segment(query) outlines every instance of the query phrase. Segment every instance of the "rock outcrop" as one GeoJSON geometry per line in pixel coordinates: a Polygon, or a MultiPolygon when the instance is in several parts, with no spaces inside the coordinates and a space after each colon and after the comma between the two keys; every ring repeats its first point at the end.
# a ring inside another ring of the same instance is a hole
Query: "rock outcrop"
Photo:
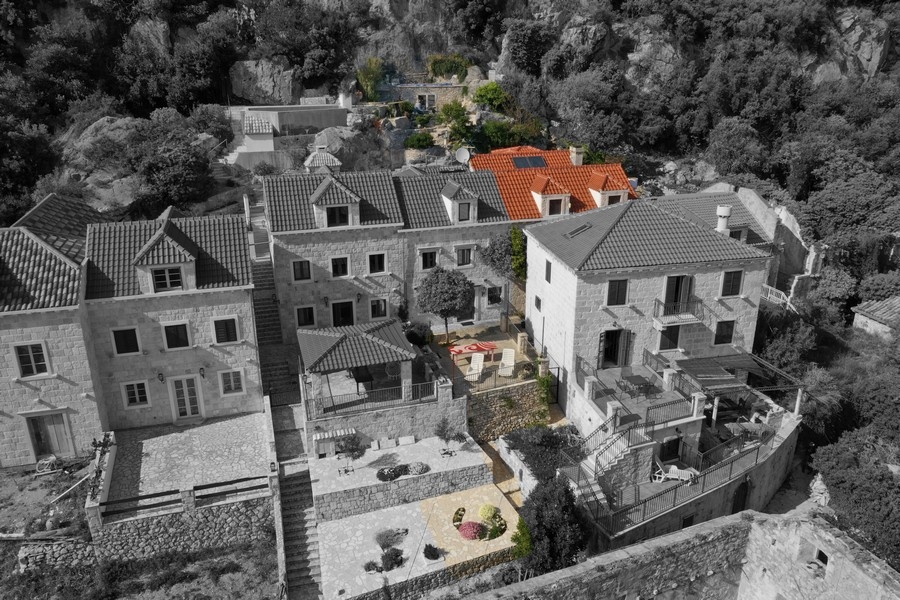
{"type": "Polygon", "coordinates": [[[148,48],[153,50],[157,54],[166,56],[171,54],[172,45],[171,36],[171,31],[168,23],[160,19],[147,17],[140,17],[131,27],[127,36],[137,42],[143,48],[148,48]]]}
{"type": "Polygon", "coordinates": [[[233,64],[229,71],[232,93],[252,104],[265,105],[291,104],[299,100],[304,95],[299,70],[292,68],[287,59],[283,57],[274,57],[269,59],[239,61],[233,64]]]}

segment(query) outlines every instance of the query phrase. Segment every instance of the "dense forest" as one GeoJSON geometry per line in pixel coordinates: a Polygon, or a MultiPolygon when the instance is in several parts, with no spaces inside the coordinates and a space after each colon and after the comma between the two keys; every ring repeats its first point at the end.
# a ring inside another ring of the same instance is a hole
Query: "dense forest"
{"type": "Polygon", "coordinates": [[[662,162],[675,158],[706,159],[723,179],[757,189],[767,199],[790,207],[810,241],[827,244],[828,267],[797,313],[762,314],[757,351],[808,383],[813,396],[804,408],[809,438],[819,446],[814,462],[828,485],[838,522],[900,568],[900,488],[897,484],[900,364],[896,347],[854,334],[847,326],[855,303],[900,294],[895,246],[900,223],[900,3],[830,0],[581,0],[450,0],[445,2],[366,0],[236,0],[192,2],[169,0],[55,0],[34,3],[0,0],[0,225],[8,225],[45,193],[88,194],[78,174],[92,168],[134,178],[137,200],[151,205],[197,203],[208,193],[210,148],[196,142],[203,134],[225,141],[231,132],[217,105],[246,101],[234,94],[230,71],[237,60],[269,60],[292,67],[304,89],[320,93],[358,86],[372,90],[372,78],[430,69],[448,62],[494,69],[503,79],[475,100],[495,114],[476,127],[465,124],[465,114],[441,114],[460,140],[490,147],[526,142],[549,146],[574,142],[590,146],[592,159],[622,156],[631,175],[652,176],[662,162]],[[128,130],[73,150],[81,134],[103,117],[118,117],[128,130]]]}

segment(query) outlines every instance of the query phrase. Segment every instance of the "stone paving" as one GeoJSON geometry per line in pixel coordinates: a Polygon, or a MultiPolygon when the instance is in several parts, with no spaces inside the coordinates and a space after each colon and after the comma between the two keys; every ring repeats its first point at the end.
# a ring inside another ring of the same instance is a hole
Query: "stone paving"
{"type": "Polygon", "coordinates": [[[202,424],[186,426],[164,425],[116,431],[117,451],[108,499],[112,500],[132,497],[170,490],[185,490],[194,485],[227,481],[240,478],[266,475],[268,471],[265,413],[253,413],[207,420],[202,424]]]}
{"type": "Polygon", "coordinates": [[[304,440],[304,430],[298,428],[297,430],[277,431],[275,435],[276,451],[279,462],[293,460],[305,457],[304,440]]]}
{"type": "Polygon", "coordinates": [[[519,515],[495,485],[487,485],[415,503],[406,504],[333,521],[319,523],[318,532],[324,599],[348,598],[392,584],[409,579],[512,546],[511,538],[519,515]],[[499,507],[508,524],[507,532],[493,541],[469,541],[462,538],[452,523],[453,513],[461,506],[466,508],[468,520],[478,520],[478,509],[487,502],[499,507]],[[404,561],[402,566],[390,572],[371,574],[365,572],[363,566],[369,560],[379,562],[382,552],[374,540],[376,533],[382,529],[407,529],[408,533],[398,547],[403,551],[404,561]],[[433,544],[444,551],[443,560],[427,561],[422,554],[425,544],[433,544]]]}

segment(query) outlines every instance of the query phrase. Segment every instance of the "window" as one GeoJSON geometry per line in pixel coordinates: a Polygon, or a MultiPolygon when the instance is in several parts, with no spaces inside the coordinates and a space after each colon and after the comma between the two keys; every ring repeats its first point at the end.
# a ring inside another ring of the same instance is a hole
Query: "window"
{"type": "Polygon", "coordinates": [[[43,343],[37,343],[18,346],[15,347],[21,377],[28,377],[46,374],[49,372],[45,348],[43,343]]]}
{"type": "Polygon", "coordinates": [[[558,215],[562,214],[562,199],[550,199],[548,207],[548,215],[558,215]]]}
{"type": "Polygon", "coordinates": [[[242,372],[239,370],[234,371],[226,371],[220,372],[220,387],[222,396],[227,395],[239,394],[244,392],[242,376],[242,372]]]}
{"type": "Polygon", "coordinates": [[[149,398],[147,390],[147,385],[146,381],[137,381],[122,383],[122,391],[125,408],[132,408],[149,406],[149,398]]]}
{"type": "Polygon", "coordinates": [[[540,297],[539,296],[535,296],[534,303],[535,308],[539,311],[541,311],[542,302],[540,297]]]}
{"type": "Polygon", "coordinates": [[[159,292],[182,289],[182,280],[181,269],[177,267],[169,267],[171,268],[153,269],[152,273],[155,292],[159,292]]]}
{"type": "Polygon", "coordinates": [[[723,278],[722,295],[723,297],[732,296],[736,296],[741,293],[742,271],[733,271],[731,272],[725,272],[723,278]]]}
{"type": "Polygon", "coordinates": [[[739,229],[735,230],[731,230],[729,233],[729,237],[736,240],[741,241],[742,239],[743,234],[743,230],[739,229]]]}
{"type": "Polygon", "coordinates": [[[298,328],[303,327],[311,327],[315,326],[315,308],[312,306],[301,306],[296,309],[297,323],[298,328]]]}
{"type": "Polygon", "coordinates": [[[437,264],[437,250],[431,250],[429,251],[423,251],[421,256],[422,260],[422,270],[428,270],[434,268],[437,264]]]}
{"type": "Polygon", "coordinates": [[[487,291],[488,305],[496,305],[501,303],[502,288],[498,286],[499,287],[489,287],[487,291]]]}
{"type": "Polygon", "coordinates": [[[660,341],[659,350],[668,350],[677,349],[679,346],[679,340],[680,326],[670,326],[660,331],[660,341]]]}
{"type": "Polygon", "coordinates": [[[385,253],[380,253],[378,254],[370,254],[368,257],[368,269],[370,274],[383,273],[385,272],[385,253]]]}
{"type": "Polygon", "coordinates": [[[714,341],[714,345],[728,344],[732,343],[735,321],[719,321],[716,326],[714,341]]]}
{"type": "Polygon", "coordinates": [[[545,278],[546,282],[550,283],[551,281],[552,264],[549,260],[545,260],[545,278]]]}
{"type": "Polygon", "coordinates": [[[386,318],[387,316],[387,300],[383,298],[379,298],[370,300],[370,317],[372,320],[386,318]]]}
{"type": "Polygon", "coordinates": [[[238,341],[237,317],[228,317],[230,318],[217,319],[213,320],[214,335],[216,344],[220,344],[233,343],[238,341]]]}
{"type": "Polygon", "coordinates": [[[307,260],[299,260],[293,262],[293,275],[294,281],[302,281],[311,280],[311,263],[307,260]]]}
{"type": "Polygon", "coordinates": [[[607,306],[618,306],[626,304],[627,298],[627,288],[628,280],[610,280],[608,286],[608,293],[607,306]]]}
{"type": "Polygon", "coordinates": [[[472,265],[472,248],[460,248],[456,250],[457,258],[457,266],[467,266],[472,265]]]}
{"type": "Polygon", "coordinates": [[[327,227],[336,227],[349,225],[349,206],[335,206],[333,207],[327,207],[326,211],[327,227]]]}
{"type": "Polygon", "coordinates": [[[610,197],[609,195],[608,205],[613,205],[619,203],[621,199],[621,195],[611,195],[610,197]]]}
{"type": "Polygon", "coordinates": [[[132,355],[141,353],[140,345],[136,328],[128,328],[124,329],[112,330],[112,334],[115,353],[118,355],[132,355]]]}
{"type": "Polygon", "coordinates": [[[821,550],[817,550],[815,560],[822,564],[822,565],[827,566],[829,559],[828,555],[821,550]]]}
{"type": "Polygon", "coordinates": [[[693,515],[689,515],[682,518],[681,527],[682,529],[688,527],[692,526],[694,523],[695,515],[691,514],[693,515]]]}
{"type": "Polygon", "coordinates": [[[331,274],[333,278],[348,277],[349,275],[349,257],[336,257],[331,259],[331,274]]]}
{"type": "Polygon", "coordinates": [[[186,348],[190,346],[190,341],[188,327],[186,323],[163,325],[164,331],[164,338],[165,346],[167,350],[186,348]]]}
{"type": "Polygon", "coordinates": [[[470,220],[470,211],[471,207],[470,203],[466,202],[467,203],[459,203],[458,208],[458,222],[466,222],[470,220]]]}

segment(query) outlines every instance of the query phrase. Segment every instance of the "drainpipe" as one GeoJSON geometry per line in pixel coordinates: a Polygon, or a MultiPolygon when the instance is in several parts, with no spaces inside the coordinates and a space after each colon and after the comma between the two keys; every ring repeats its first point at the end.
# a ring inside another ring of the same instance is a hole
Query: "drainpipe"
{"type": "Polygon", "coordinates": [[[797,393],[793,415],[796,417],[800,417],[800,409],[802,401],[804,394],[804,388],[800,387],[797,392],[797,393]]]}

